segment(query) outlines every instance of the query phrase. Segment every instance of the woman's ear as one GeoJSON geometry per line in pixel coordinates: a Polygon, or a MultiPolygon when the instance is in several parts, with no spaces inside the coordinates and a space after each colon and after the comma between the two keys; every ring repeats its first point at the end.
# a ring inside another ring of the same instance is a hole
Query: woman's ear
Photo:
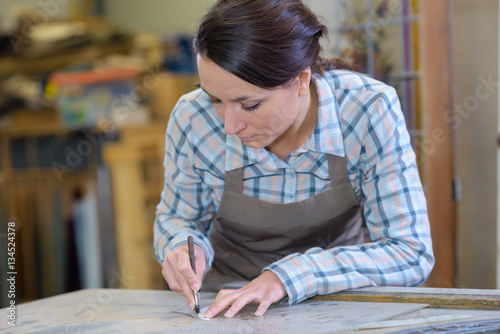
{"type": "Polygon", "coordinates": [[[309,94],[309,87],[311,79],[311,68],[309,67],[304,70],[297,76],[298,80],[299,87],[299,97],[303,97],[309,94]]]}

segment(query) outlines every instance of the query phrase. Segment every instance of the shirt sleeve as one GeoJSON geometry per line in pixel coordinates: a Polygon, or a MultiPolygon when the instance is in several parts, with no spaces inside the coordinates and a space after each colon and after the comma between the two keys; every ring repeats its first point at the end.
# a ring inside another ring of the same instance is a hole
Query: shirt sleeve
{"type": "Polygon", "coordinates": [[[317,294],[328,294],[347,289],[380,285],[403,286],[413,286],[421,284],[428,276],[434,264],[431,238],[425,198],[418,172],[415,156],[398,99],[394,89],[388,88],[386,92],[380,94],[368,108],[369,114],[368,128],[364,130],[363,144],[358,174],[360,179],[361,191],[365,201],[363,212],[366,224],[369,230],[371,242],[353,246],[343,246],[325,250],[319,247],[311,248],[303,254],[299,253],[292,254],[264,268],[273,272],[280,278],[288,294],[288,304],[294,304],[317,294]]]}
{"type": "Polygon", "coordinates": [[[212,264],[214,253],[207,236],[207,231],[210,225],[210,221],[214,214],[214,208],[209,189],[193,166],[193,145],[190,139],[193,131],[189,117],[189,103],[182,100],[174,108],[167,127],[164,164],[165,172],[165,182],[160,201],[157,207],[154,225],[154,242],[156,258],[162,265],[167,254],[180,245],[187,242],[187,237],[192,234],[195,244],[199,245],[205,252],[208,270],[212,264]]]}

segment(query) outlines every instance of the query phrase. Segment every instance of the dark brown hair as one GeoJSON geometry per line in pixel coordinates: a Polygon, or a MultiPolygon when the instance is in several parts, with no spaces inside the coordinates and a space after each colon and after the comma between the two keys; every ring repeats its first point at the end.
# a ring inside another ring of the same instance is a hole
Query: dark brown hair
{"type": "Polygon", "coordinates": [[[301,72],[310,66],[313,73],[323,74],[325,70],[344,67],[342,62],[320,58],[321,47],[318,39],[327,35],[327,27],[320,23],[316,15],[300,0],[218,0],[208,11],[201,20],[195,34],[193,44],[195,53],[207,58],[226,70],[240,78],[254,85],[264,88],[274,88],[287,83],[294,78],[301,72]]]}

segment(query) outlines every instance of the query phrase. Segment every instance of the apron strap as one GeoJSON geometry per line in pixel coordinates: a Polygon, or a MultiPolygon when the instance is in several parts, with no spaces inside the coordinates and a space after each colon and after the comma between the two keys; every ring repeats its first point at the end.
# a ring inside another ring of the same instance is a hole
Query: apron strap
{"type": "Polygon", "coordinates": [[[349,182],[348,179],[348,175],[346,159],[345,157],[338,156],[330,154],[327,154],[329,169],[329,173],[331,180],[332,187],[345,183],[349,182]]]}
{"type": "Polygon", "coordinates": [[[225,172],[225,191],[228,191],[236,193],[242,193],[243,183],[243,168],[237,168],[237,169],[225,172]]]}

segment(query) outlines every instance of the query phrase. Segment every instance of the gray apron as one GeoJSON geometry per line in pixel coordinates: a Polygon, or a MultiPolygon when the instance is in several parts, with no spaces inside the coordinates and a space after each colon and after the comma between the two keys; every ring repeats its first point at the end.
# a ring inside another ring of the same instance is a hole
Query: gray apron
{"type": "Polygon", "coordinates": [[[301,201],[292,203],[269,203],[253,197],[242,194],[243,167],[225,173],[225,188],[219,209],[212,225],[209,238],[215,254],[213,264],[203,281],[203,291],[218,291],[225,283],[233,281],[249,281],[260,275],[264,267],[292,253],[303,253],[310,248],[319,247],[326,249],[338,246],[363,243],[362,216],[359,202],[349,181],[345,156],[341,157],[327,154],[331,182],[332,188],[301,201]]]}

